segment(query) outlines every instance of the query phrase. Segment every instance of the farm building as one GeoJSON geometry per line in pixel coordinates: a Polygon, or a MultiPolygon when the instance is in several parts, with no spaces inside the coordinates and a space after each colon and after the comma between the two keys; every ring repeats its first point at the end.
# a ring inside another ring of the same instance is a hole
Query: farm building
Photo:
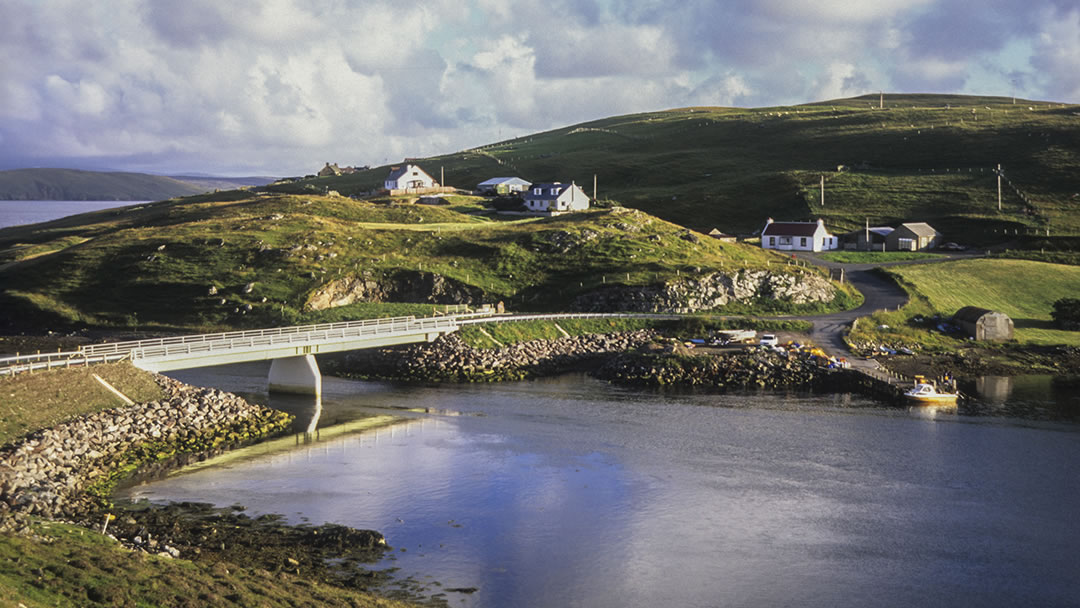
{"type": "Polygon", "coordinates": [[[526,213],[537,215],[558,215],[563,213],[589,209],[590,201],[588,196],[580,187],[573,183],[569,184],[556,183],[547,183],[533,184],[523,196],[526,213]]]}
{"type": "Polygon", "coordinates": [[[939,244],[942,234],[926,223],[919,222],[917,223],[904,223],[889,233],[886,237],[886,249],[892,251],[922,251],[935,248],[939,244]]]}
{"type": "Polygon", "coordinates": [[[972,306],[967,306],[958,310],[953,317],[953,322],[961,328],[965,333],[979,341],[1005,341],[1013,339],[1014,333],[1014,323],[1006,314],[972,306]]]}
{"type": "Polygon", "coordinates": [[[776,222],[769,217],[761,235],[761,246],[765,249],[788,251],[823,251],[838,249],[838,237],[832,235],[825,228],[823,219],[819,219],[815,222],[776,222]]]}
{"type": "Polygon", "coordinates": [[[497,177],[486,180],[477,185],[477,192],[484,194],[497,194],[501,195],[515,193],[523,192],[531,186],[531,182],[525,180],[517,177],[497,177]]]}
{"type": "Polygon", "coordinates": [[[428,174],[419,167],[411,164],[404,164],[406,165],[392,167],[390,172],[384,182],[384,187],[388,190],[414,190],[438,187],[438,183],[428,174]]]}
{"type": "Polygon", "coordinates": [[[708,234],[709,236],[722,242],[737,242],[737,236],[732,234],[725,233],[714,227],[708,234]]]}

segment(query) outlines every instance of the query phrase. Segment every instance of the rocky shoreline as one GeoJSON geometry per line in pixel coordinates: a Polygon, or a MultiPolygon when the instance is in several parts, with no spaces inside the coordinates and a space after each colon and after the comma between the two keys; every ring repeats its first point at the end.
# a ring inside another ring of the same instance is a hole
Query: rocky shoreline
{"type": "Polygon", "coordinates": [[[199,452],[250,441],[281,432],[292,422],[290,415],[246,402],[241,398],[223,391],[188,386],[163,376],[156,376],[166,395],[163,400],[106,410],[78,417],[54,427],[38,431],[0,451],[0,517],[15,514],[35,515],[48,518],[79,518],[100,508],[104,498],[117,480],[145,462],[157,461],[178,453],[199,452]]]}
{"type": "Polygon", "coordinates": [[[784,353],[768,349],[749,349],[703,354],[690,350],[651,329],[607,334],[593,334],[550,340],[535,340],[492,349],[470,347],[456,333],[444,336],[431,343],[364,351],[347,356],[334,373],[347,376],[405,381],[463,382],[487,382],[523,379],[569,372],[585,372],[612,383],[635,386],[703,386],[722,389],[770,387],[823,387],[834,374],[823,366],[821,360],[804,351],[784,353]]]}
{"type": "Polygon", "coordinates": [[[372,349],[349,354],[333,372],[348,377],[413,381],[485,382],[515,380],[590,369],[610,354],[637,349],[657,339],[660,335],[651,329],[605,334],[591,334],[561,338],[556,340],[535,340],[493,349],[474,348],[468,345],[456,334],[447,334],[430,343],[394,348],[372,349]]]}

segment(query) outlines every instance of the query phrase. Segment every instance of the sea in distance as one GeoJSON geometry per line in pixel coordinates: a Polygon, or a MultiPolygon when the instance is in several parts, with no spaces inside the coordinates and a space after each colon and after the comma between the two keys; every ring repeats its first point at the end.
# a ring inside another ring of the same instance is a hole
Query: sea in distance
{"type": "Polygon", "coordinates": [[[38,223],[78,214],[112,208],[142,204],[148,201],[89,201],[25,200],[0,200],[0,228],[38,223]]]}

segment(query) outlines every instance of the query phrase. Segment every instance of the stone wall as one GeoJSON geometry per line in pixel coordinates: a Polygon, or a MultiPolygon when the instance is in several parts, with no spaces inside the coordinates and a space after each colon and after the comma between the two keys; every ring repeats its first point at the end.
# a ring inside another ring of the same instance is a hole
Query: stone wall
{"type": "Polygon", "coordinates": [[[207,449],[230,443],[238,443],[283,430],[291,421],[290,415],[249,403],[237,396],[219,390],[192,387],[162,376],[157,376],[167,395],[164,400],[111,409],[81,416],[52,428],[39,431],[0,451],[0,518],[9,513],[26,513],[51,518],[77,516],[95,508],[95,499],[86,492],[92,486],[114,477],[123,466],[132,464],[132,450],[151,443],[178,452],[207,449]]]}

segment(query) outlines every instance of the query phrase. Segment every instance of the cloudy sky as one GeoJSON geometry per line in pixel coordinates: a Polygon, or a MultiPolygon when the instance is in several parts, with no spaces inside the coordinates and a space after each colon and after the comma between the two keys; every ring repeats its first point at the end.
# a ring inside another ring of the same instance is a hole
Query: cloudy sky
{"type": "Polygon", "coordinates": [[[3,0],[0,4],[0,169],[38,166],[227,175],[294,175],[316,171],[326,160],[344,165],[384,164],[409,156],[426,156],[613,115],[697,105],[756,107],[808,102],[878,92],[938,92],[1000,95],[1080,103],[1080,5],[1074,0],[758,0],[317,0],[3,0]]]}

